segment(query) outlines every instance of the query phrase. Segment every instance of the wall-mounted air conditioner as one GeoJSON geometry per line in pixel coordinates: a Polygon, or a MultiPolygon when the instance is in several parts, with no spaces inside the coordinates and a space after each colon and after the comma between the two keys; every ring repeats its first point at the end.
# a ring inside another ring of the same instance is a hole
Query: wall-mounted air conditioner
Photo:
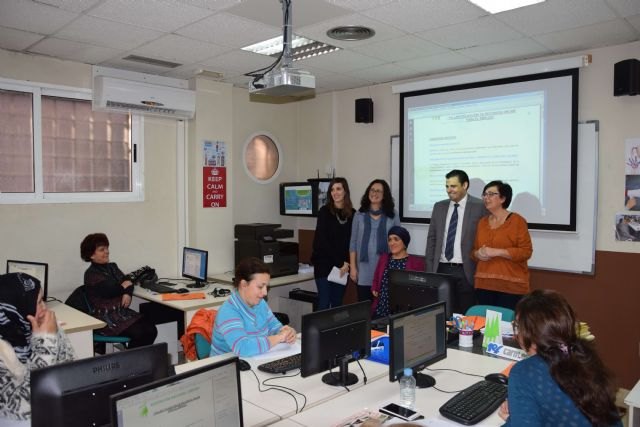
{"type": "Polygon", "coordinates": [[[93,109],[97,111],[111,111],[137,113],[139,114],[167,116],[179,119],[189,119],[194,117],[195,111],[195,91],[186,89],[118,78],[101,75],[95,75],[94,79],[93,92],[93,109]]]}

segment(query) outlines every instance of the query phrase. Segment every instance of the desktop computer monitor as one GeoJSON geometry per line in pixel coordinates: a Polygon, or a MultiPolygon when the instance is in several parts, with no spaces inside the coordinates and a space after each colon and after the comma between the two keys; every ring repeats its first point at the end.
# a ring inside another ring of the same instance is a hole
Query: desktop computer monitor
{"type": "Polygon", "coordinates": [[[391,269],[389,275],[390,310],[393,314],[405,312],[441,301],[446,302],[446,308],[447,316],[451,317],[454,298],[454,277],[446,274],[432,273],[428,273],[419,271],[399,270],[391,269]]]}
{"type": "Polygon", "coordinates": [[[404,368],[412,368],[418,388],[426,388],[435,385],[435,378],[419,372],[426,367],[436,362],[446,358],[446,315],[444,302],[439,302],[434,304],[407,312],[391,316],[389,320],[389,378],[392,382],[402,377],[404,368]]]}
{"type": "Polygon", "coordinates": [[[330,372],[321,377],[324,383],[337,386],[347,386],[357,383],[358,377],[354,374],[348,372],[348,362],[370,356],[371,336],[370,301],[362,302],[311,313],[302,316],[302,347],[301,376],[305,377],[338,367],[340,372],[330,372]]]}
{"type": "Polygon", "coordinates": [[[7,260],[6,267],[6,273],[25,273],[39,280],[40,281],[40,285],[43,291],[43,299],[46,301],[48,293],[48,264],[39,262],[11,260],[7,260]]]}
{"type": "Polygon", "coordinates": [[[174,376],[149,383],[111,396],[111,426],[116,427],[134,427],[167,426],[177,427],[208,426],[238,427],[243,426],[242,403],[238,362],[239,358],[235,357],[200,367],[174,376]]]}
{"type": "Polygon", "coordinates": [[[31,371],[31,391],[32,427],[81,427],[110,425],[110,411],[109,398],[112,394],[153,381],[168,377],[170,373],[169,357],[166,343],[157,344],[51,366],[31,371]]]}
{"type": "Polygon", "coordinates": [[[187,247],[183,247],[182,276],[194,280],[194,283],[186,286],[190,288],[201,288],[205,286],[207,281],[208,257],[208,251],[187,247]]]}

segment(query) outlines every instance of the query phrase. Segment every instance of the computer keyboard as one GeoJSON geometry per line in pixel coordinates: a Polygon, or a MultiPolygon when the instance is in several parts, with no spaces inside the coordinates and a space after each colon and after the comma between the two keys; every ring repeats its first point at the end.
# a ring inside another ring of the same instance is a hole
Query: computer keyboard
{"type": "Polygon", "coordinates": [[[439,408],[441,415],[456,422],[466,425],[472,425],[477,423],[489,416],[496,410],[507,397],[507,386],[505,385],[484,380],[470,386],[456,395],[439,408]]]}
{"type": "Polygon", "coordinates": [[[271,373],[283,374],[289,371],[301,368],[301,353],[300,353],[289,356],[269,362],[259,365],[258,369],[264,372],[271,373]]]}
{"type": "Polygon", "coordinates": [[[178,290],[174,288],[160,283],[146,282],[148,283],[142,283],[140,286],[145,289],[147,289],[153,292],[160,293],[174,293],[178,290]]]}

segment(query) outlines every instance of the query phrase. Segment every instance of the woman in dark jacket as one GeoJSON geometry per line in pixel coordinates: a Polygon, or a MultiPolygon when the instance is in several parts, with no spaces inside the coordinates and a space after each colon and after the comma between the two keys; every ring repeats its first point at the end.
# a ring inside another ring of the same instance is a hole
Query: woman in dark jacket
{"type": "Polygon", "coordinates": [[[328,277],[333,267],[339,268],[341,276],[348,274],[349,270],[349,244],[354,211],[350,197],[350,192],[347,180],[339,177],[332,180],[329,186],[330,197],[327,197],[327,203],[319,209],[314,238],[312,260],[314,267],[314,274],[318,292],[318,310],[341,306],[345,290],[345,286],[329,281],[328,277]]]}
{"type": "Polygon", "coordinates": [[[106,235],[102,233],[94,233],[85,237],[80,246],[82,260],[92,263],[84,273],[84,282],[87,296],[96,316],[107,323],[106,327],[97,331],[99,334],[110,336],[125,336],[130,338],[129,348],[153,344],[158,332],[155,325],[130,308],[133,292],[133,284],[130,276],[126,275],[118,268],[117,264],[109,262],[109,241],[106,235]]]}

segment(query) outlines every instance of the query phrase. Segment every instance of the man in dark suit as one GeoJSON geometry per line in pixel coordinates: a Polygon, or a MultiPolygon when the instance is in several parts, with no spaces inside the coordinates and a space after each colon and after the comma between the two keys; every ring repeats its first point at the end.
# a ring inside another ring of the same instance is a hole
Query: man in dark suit
{"type": "Polygon", "coordinates": [[[470,258],[476,234],[476,227],[480,218],[488,214],[483,202],[467,193],[469,186],[469,179],[466,172],[454,169],[446,175],[446,190],[449,198],[435,203],[433,208],[427,237],[426,256],[426,271],[450,274],[456,278],[453,308],[454,312],[464,314],[469,307],[475,304],[474,287],[475,262],[470,258]]]}

